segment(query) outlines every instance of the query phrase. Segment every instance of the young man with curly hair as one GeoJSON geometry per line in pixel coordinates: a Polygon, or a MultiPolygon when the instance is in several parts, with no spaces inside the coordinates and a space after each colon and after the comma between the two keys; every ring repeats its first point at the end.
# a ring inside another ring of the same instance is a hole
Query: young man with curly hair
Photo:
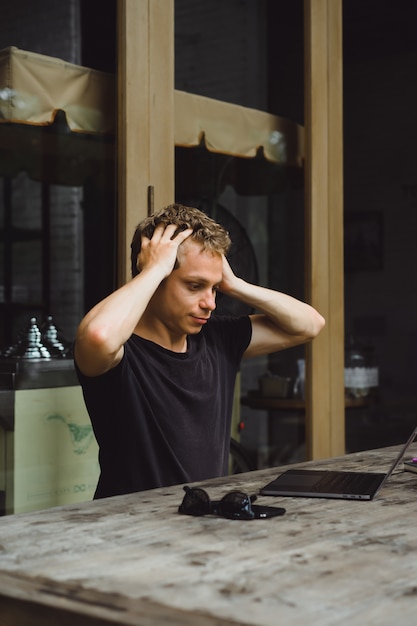
{"type": "Polygon", "coordinates": [[[286,349],[313,339],[325,325],[322,316],[312,307],[285,294],[248,283],[234,274],[226,258],[231,241],[223,227],[197,209],[174,204],[144,220],[138,225],[132,241],[132,279],[95,306],[79,324],[74,350],[75,364],[98,444],[101,473],[95,496],[98,498],[188,482],[193,482],[227,474],[234,386],[236,375],[242,359],[286,349]],[[215,312],[217,290],[250,306],[256,314],[238,317],[216,317],[215,312]]]}

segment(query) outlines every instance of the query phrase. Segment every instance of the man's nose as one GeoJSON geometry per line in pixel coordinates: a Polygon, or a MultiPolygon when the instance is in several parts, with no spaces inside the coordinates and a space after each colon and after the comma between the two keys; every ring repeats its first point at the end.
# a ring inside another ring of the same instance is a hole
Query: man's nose
{"type": "Polygon", "coordinates": [[[211,290],[205,293],[203,298],[201,302],[201,308],[206,309],[213,311],[216,307],[216,292],[211,290]]]}

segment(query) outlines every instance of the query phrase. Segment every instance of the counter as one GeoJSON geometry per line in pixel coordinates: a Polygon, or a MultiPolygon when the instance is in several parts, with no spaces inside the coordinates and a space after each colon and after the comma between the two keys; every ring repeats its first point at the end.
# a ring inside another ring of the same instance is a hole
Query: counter
{"type": "Polygon", "coordinates": [[[72,359],[0,359],[0,515],[27,512],[54,506],[89,500],[93,497],[99,475],[98,448],[77,378],[72,359]]]}
{"type": "MultiPolygon", "coordinates": [[[[417,475],[397,470],[372,502],[299,498],[258,497],[259,503],[286,507],[287,513],[282,517],[242,522],[207,516],[199,518],[178,515],[177,510],[183,496],[182,486],[177,486],[6,517],[0,520],[0,613],[2,626],[51,626],[111,624],[145,626],[165,624],[201,626],[234,624],[264,626],[316,624],[320,626],[391,624],[401,617],[403,623],[414,622],[417,596],[417,527],[415,520],[417,493],[417,475]]],[[[348,455],[335,459],[298,464],[318,468],[387,470],[398,449],[393,447],[348,455]]],[[[217,499],[231,489],[239,488],[252,495],[280,472],[279,468],[268,469],[207,481],[201,483],[213,499],[217,499]]]]}

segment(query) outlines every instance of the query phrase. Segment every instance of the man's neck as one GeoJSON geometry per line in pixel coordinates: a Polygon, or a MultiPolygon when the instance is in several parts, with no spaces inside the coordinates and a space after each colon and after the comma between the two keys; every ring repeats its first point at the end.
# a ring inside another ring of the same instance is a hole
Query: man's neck
{"type": "Polygon", "coordinates": [[[133,333],[142,338],[150,341],[172,352],[183,353],[187,352],[188,344],[187,339],[187,335],[180,335],[182,336],[173,335],[166,329],[158,329],[147,326],[140,323],[136,327],[133,333]]]}

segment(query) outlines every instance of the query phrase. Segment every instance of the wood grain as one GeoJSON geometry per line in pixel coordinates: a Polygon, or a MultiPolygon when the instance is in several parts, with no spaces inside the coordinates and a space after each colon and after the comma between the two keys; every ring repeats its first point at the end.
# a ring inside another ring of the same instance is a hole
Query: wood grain
{"type": "MultiPolygon", "coordinates": [[[[0,624],[8,626],[75,623],[79,626],[95,624],[94,619],[117,624],[244,624],[274,626],[278,623],[334,625],[343,624],[390,624],[400,615],[404,620],[413,618],[417,593],[417,530],[414,520],[417,480],[415,475],[401,471],[394,474],[373,502],[296,498],[259,497],[257,502],[286,507],[286,515],[278,518],[240,522],[211,517],[197,518],[179,515],[177,509],[184,491],[178,486],[2,518],[0,525],[0,624]]],[[[231,489],[240,488],[253,494],[282,470],[273,468],[205,482],[204,486],[212,498],[218,498],[231,489]]],[[[396,449],[389,448],[304,465],[320,468],[387,470],[396,449]]]]}

